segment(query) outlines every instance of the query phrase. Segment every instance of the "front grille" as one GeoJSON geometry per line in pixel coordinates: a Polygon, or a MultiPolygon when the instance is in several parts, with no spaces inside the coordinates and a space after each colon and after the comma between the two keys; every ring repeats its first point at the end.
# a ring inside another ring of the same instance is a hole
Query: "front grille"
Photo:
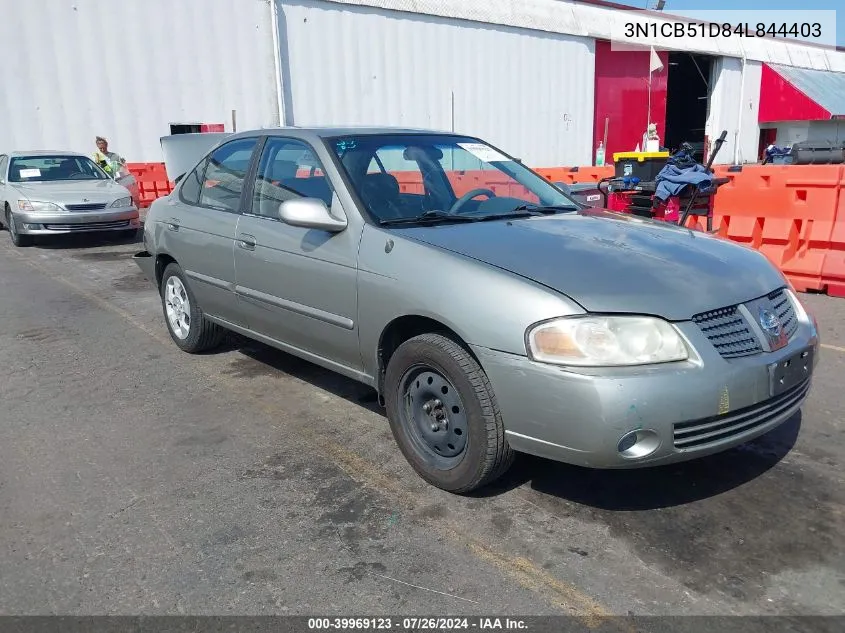
{"type": "Polygon", "coordinates": [[[678,423],[673,426],[673,440],[675,448],[684,449],[702,448],[725,441],[763,426],[801,402],[811,388],[809,379],[790,390],[765,402],[728,413],[697,420],[678,423]]]}
{"type": "Polygon", "coordinates": [[[791,338],[798,327],[798,322],[794,307],[786,294],[785,290],[781,289],[768,295],[768,299],[771,301],[773,309],[777,314],[782,324],[782,326],[787,338],[791,338]]]}
{"type": "Polygon", "coordinates": [[[66,209],[74,211],[80,211],[101,210],[106,208],[106,203],[85,203],[83,204],[69,204],[65,205],[66,209]]]}
{"type": "Polygon", "coordinates": [[[44,224],[45,228],[49,230],[76,231],[87,231],[113,229],[128,227],[130,222],[129,220],[120,220],[122,221],[70,224],[44,224]]]}
{"type": "Polygon", "coordinates": [[[707,337],[723,358],[733,358],[752,355],[762,352],[762,346],[751,330],[736,306],[732,306],[694,315],[693,320],[707,337]]]}
{"type": "Polygon", "coordinates": [[[746,313],[756,314],[759,309],[769,309],[775,311],[780,320],[787,339],[792,338],[799,326],[795,309],[787,294],[785,289],[779,289],[766,296],[737,305],[722,308],[698,314],[692,318],[722,357],[728,359],[754,355],[763,352],[762,343],[749,325],[740,307],[744,306],[746,313]]]}

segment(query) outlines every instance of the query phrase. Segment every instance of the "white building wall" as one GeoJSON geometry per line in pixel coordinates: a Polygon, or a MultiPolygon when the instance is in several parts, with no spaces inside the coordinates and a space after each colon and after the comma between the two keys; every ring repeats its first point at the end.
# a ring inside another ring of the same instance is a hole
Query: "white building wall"
{"type": "Polygon", "coordinates": [[[845,122],[841,121],[809,121],[807,141],[816,141],[824,143],[829,142],[839,144],[845,142],[845,122]]]}
{"type": "MultiPolygon", "coordinates": [[[[238,130],[279,124],[274,63],[279,58],[285,78],[283,94],[288,124],[361,123],[434,127],[481,136],[532,165],[591,164],[594,85],[594,39],[607,39],[631,13],[567,0],[161,0],[0,0],[0,38],[6,51],[0,73],[0,150],[50,148],[91,151],[96,133],[109,137],[112,149],[134,162],[161,161],[159,137],[169,133],[170,123],[222,123],[231,131],[231,111],[236,110],[238,130]],[[281,15],[279,55],[274,47],[271,16],[274,1],[281,15]]],[[[845,52],[786,41],[715,39],[695,50],[728,57],[714,85],[708,131],[711,138],[728,128],[730,144],[719,153],[719,162],[734,158],[733,134],[740,134],[739,160],[753,160],[756,154],[756,105],[751,95],[759,99],[759,60],[845,71],[845,52]],[[747,56],[742,116],[733,107],[740,58],[744,51],[747,56]]]]}
{"type": "Polygon", "coordinates": [[[479,136],[533,166],[582,165],[591,163],[594,91],[594,41],[590,39],[431,16],[312,0],[280,0],[280,35],[287,124],[300,125],[383,125],[433,128],[479,136]]]}
{"type": "Polygon", "coordinates": [[[775,143],[779,146],[788,146],[799,142],[812,141],[823,143],[831,142],[837,144],[845,142],[845,121],[806,121],[802,122],[769,123],[762,127],[777,129],[777,134],[775,143]]]}
{"type": "Polygon", "coordinates": [[[159,137],[169,134],[169,123],[223,123],[231,130],[231,110],[236,110],[237,129],[278,124],[269,0],[123,0],[116,2],[97,0],[0,0],[0,38],[4,51],[0,74],[0,151],[48,148],[93,152],[95,134],[108,137],[112,148],[131,162],[162,161],[159,137]]]}
{"type": "Polygon", "coordinates": [[[731,57],[721,57],[714,60],[710,80],[710,99],[708,117],[705,129],[712,144],[719,137],[723,130],[727,130],[726,141],[715,158],[714,164],[723,164],[756,162],[759,142],[759,129],[758,118],[760,98],[762,63],[747,60],[743,69],[743,60],[731,57]]]}

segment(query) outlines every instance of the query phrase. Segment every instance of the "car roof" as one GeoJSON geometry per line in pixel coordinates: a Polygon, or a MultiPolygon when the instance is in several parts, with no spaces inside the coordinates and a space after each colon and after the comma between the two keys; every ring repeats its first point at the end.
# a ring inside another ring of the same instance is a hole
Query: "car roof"
{"type": "Polygon", "coordinates": [[[379,135],[402,134],[406,135],[417,134],[427,134],[461,136],[467,135],[441,130],[420,128],[379,126],[310,126],[304,127],[294,126],[261,128],[242,131],[231,135],[227,140],[244,136],[269,135],[267,136],[284,135],[301,137],[324,138],[353,135],[379,135]]]}
{"type": "Polygon", "coordinates": [[[9,153],[10,158],[19,157],[55,156],[64,156],[85,157],[85,154],[73,151],[57,150],[33,150],[31,151],[14,151],[9,153]]]}

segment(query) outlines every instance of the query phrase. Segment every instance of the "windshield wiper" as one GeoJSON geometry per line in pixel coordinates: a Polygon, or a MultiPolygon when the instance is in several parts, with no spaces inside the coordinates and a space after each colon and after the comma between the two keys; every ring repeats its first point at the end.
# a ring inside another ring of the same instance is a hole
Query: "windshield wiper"
{"type": "Polygon", "coordinates": [[[400,225],[422,223],[433,223],[443,221],[470,222],[476,221],[476,219],[471,217],[456,215],[439,210],[429,210],[417,216],[406,218],[397,218],[380,220],[379,224],[383,226],[392,225],[400,225]]]}
{"type": "Polygon", "coordinates": [[[451,221],[463,223],[491,221],[505,219],[530,217],[537,215],[547,215],[562,210],[578,210],[576,206],[565,205],[555,206],[543,206],[531,204],[523,204],[506,213],[471,216],[456,215],[439,210],[429,210],[418,216],[407,218],[386,219],[379,222],[381,226],[433,223],[444,221],[451,221]]]}
{"type": "Polygon", "coordinates": [[[572,205],[538,205],[531,203],[520,205],[513,209],[514,212],[525,211],[532,211],[544,214],[552,214],[558,211],[577,211],[579,207],[572,205]]]}
{"type": "Polygon", "coordinates": [[[525,208],[519,207],[510,212],[480,216],[475,216],[473,219],[478,222],[494,220],[508,219],[532,217],[542,213],[533,208],[525,208]]]}

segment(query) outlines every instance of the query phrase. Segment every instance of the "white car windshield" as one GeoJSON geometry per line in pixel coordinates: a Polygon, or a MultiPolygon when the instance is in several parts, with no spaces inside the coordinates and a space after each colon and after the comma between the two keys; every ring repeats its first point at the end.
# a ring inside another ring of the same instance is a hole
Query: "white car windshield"
{"type": "Polygon", "coordinates": [[[33,156],[15,157],[11,159],[9,169],[9,181],[19,183],[82,180],[101,180],[110,178],[92,160],[83,156],[43,155],[33,156]]]}
{"type": "Polygon", "coordinates": [[[476,138],[445,134],[379,134],[349,136],[327,139],[328,147],[336,156],[352,187],[375,221],[384,224],[409,224],[419,221],[475,221],[516,215],[570,211],[580,208],[577,203],[547,181],[515,160],[476,138]]]}

